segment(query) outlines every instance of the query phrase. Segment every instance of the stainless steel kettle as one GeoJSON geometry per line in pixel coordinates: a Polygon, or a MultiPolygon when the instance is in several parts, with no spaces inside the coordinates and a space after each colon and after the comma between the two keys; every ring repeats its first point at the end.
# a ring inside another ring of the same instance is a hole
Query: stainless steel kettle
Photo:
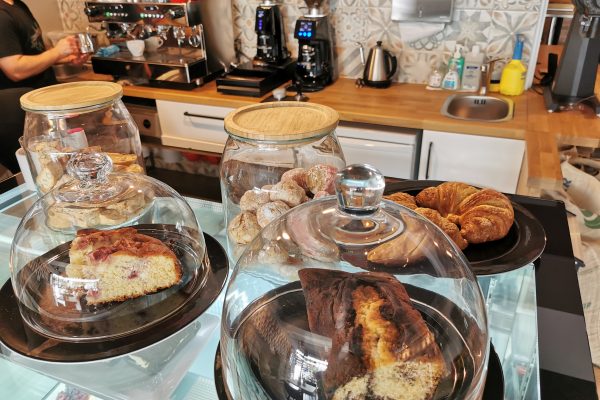
{"type": "Polygon", "coordinates": [[[397,58],[390,52],[382,48],[382,42],[378,41],[375,47],[371,48],[367,60],[365,61],[363,45],[358,42],[361,60],[364,67],[363,77],[362,81],[365,85],[377,88],[386,88],[390,86],[392,78],[397,70],[397,58]]]}

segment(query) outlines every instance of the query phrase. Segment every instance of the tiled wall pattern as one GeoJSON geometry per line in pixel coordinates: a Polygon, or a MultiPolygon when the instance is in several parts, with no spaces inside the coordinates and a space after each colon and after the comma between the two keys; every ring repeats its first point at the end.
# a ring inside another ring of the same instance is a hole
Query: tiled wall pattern
{"type": "Polygon", "coordinates": [[[57,0],[59,8],[60,16],[62,21],[63,29],[66,31],[84,31],[88,24],[87,16],[84,13],[84,1],[80,0],[57,0]]]}
{"type": "MultiPolygon", "coordinates": [[[[391,20],[392,0],[329,0],[325,8],[329,11],[336,34],[336,44],[340,75],[354,78],[359,76],[362,72],[357,42],[361,42],[367,51],[379,40],[383,41],[383,46],[398,56],[399,66],[397,80],[401,82],[424,83],[433,67],[445,64],[457,43],[470,48],[476,43],[492,58],[511,57],[515,36],[518,32],[525,36],[524,61],[529,62],[541,10],[544,0],[455,0],[455,8],[452,22],[447,24],[442,31],[430,37],[411,42],[404,42],[400,33],[399,23],[391,20]]],[[[255,8],[262,0],[232,0],[235,35],[242,54],[251,57],[255,54],[256,38],[254,31],[255,8]]],[[[69,30],[84,29],[87,24],[83,11],[83,0],[58,0],[64,28],[69,30]]],[[[297,43],[293,36],[294,21],[304,13],[304,0],[283,0],[281,7],[285,22],[289,49],[293,55],[297,55],[297,43]]]]}

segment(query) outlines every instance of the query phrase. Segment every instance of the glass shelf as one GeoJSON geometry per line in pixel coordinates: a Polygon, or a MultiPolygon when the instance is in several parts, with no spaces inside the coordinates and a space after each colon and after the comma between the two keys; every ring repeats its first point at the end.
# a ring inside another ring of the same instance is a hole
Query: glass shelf
{"type": "MultiPolygon", "coordinates": [[[[513,400],[522,399],[540,399],[538,362],[535,280],[533,263],[519,269],[500,275],[480,277],[479,281],[486,299],[491,337],[503,367],[505,386],[505,398],[513,400]]],[[[69,382],[57,376],[60,372],[47,368],[43,374],[17,364],[14,357],[7,358],[7,349],[3,347],[0,356],[0,398],[10,398],[14,400],[47,399],[55,400],[61,392],[72,390],[78,382],[69,382]]],[[[173,377],[177,382],[170,397],[176,399],[205,400],[217,400],[213,379],[214,358],[219,339],[219,326],[210,333],[210,338],[203,338],[203,348],[190,363],[185,373],[173,377]]],[[[9,280],[8,256],[12,239],[22,216],[38,197],[20,186],[0,195],[0,260],[6,267],[0,269],[0,285],[9,280]]],[[[217,239],[226,248],[222,204],[191,198],[187,198],[195,213],[202,230],[217,239]]],[[[224,292],[207,311],[208,315],[220,318],[223,302],[224,292]]],[[[101,393],[95,388],[91,391],[97,398],[112,399],[126,399],[128,395],[109,392],[101,393]]],[[[169,377],[159,371],[152,379],[165,379],[169,377]]],[[[155,392],[144,398],[159,398],[155,392]]],[[[76,387],[83,391],[90,391],[88,387],[76,387]]]]}

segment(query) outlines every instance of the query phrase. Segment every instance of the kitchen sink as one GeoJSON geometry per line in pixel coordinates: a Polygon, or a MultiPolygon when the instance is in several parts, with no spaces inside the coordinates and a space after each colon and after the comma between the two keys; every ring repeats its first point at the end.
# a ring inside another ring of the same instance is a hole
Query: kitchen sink
{"type": "Polygon", "coordinates": [[[499,98],[490,96],[455,94],[447,98],[442,108],[441,113],[445,116],[458,119],[479,121],[496,122],[501,122],[513,119],[514,103],[511,99],[499,98]]]}

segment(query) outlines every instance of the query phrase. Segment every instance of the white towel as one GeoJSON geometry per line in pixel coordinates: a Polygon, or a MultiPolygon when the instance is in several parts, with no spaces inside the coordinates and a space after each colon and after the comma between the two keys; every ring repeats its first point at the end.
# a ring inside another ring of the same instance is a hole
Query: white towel
{"type": "MultiPolygon", "coordinates": [[[[445,27],[445,23],[408,22],[399,22],[399,27],[401,38],[404,42],[411,42],[432,36],[442,31],[445,27]]],[[[417,8],[418,0],[392,0],[392,10],[391,19],[396,21],[400,20],[402,15],[409,13],[417,8]]]]}

